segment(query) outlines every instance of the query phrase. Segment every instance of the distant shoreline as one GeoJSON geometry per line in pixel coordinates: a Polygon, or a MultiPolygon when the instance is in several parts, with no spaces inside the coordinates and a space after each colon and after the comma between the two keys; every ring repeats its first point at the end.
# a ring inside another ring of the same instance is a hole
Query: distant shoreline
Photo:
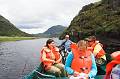
{"type": "Polygon", "coordinates": [[[41,37],[12,37],[4,36],[0,36],[0,42],[2,42],[13,41],[26,40],[37,39],[41,37]]]}

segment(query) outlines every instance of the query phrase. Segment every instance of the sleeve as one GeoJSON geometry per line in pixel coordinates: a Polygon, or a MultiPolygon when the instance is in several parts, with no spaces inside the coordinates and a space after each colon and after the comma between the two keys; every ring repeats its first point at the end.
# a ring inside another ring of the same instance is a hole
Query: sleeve
{"type": "Polygon", "coordinates": [[[94,48],[94,49],[93,53],[95,57],[96,57],[96,56],[100,51],[102,48],[98,43],[94,48]]]}
{"type": "Polygon", "coordinates": [[[67,74],[71,74],[71,76],[74,72],[73,68],[72,70],[71,68],[71,64],[73,59],[73,55],[72,52],[69,52],[69,53],[66,59],[65,66],[65,70],[69,73],[67,74]]]}
{"type": "Polygon", "coordinates": [[[96,76],[97,72],[97,68],[94,55],[92,54],[91,53],[92,63],[92,67],[90,73],[88,74],[89,78],[92,78],[96,76]]]}

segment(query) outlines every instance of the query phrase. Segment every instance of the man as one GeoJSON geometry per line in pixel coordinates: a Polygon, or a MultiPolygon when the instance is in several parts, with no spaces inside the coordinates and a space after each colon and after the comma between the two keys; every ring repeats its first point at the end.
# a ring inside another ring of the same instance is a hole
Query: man
{"type": "Polygon", "coordinates": [[[103,48],[102,49],[103,45],[100,43],[98,42],[100,41],[97,41],[95,36],[90,36],[86,39],[88,42],[88,49],[90,46],[90,49],[93,53],[96,59],[97,58],[104,58],[102,59],[106,60],[105,52],[103,48]]]}
{"type": "Polygon", "coordinates": [[[62,50],[61,48],[62,61],[64,65],[65,64],[66,58],[68,54],[68,52],[72,51],[71,50],[70,46],[72,42],[73,41],[69,40],[69,35],[67,35],[66,34],[65,39],[61,45],[62,50]]]}
{"type": "Polygon", "coordinates": [[[60,45],[63,46],[64,46],[66,51],[69,52],[67,51],[71,51],[70,46],[72,42],[69,38],[69,35],[66,35],[65,38],[64,42],[60,45]]]}
{"type": "Polygon", "coordinates": [[[87,38],[86,39],[88,42],[88,50],[92,51],[93,55],[94,54],[96,61],[98,69],[98,74],[103,75],[105,74],[105,70],[106,58],[104,49],[102,47],[104,46],[100,43],[98,42],[100,41],[97,41],[95,36],[90,36],[87,38]]]}

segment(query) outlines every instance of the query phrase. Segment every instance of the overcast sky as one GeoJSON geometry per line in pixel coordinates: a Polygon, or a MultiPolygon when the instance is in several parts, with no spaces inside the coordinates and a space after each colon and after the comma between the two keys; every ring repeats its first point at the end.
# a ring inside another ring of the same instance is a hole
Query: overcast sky
{"type": "Polygon", "coordinates": [[[0,14],[6,18],[17,27],[23,31],[24,31],[31,34],[40,33],[45,31],[52,26],[57,25],[69,26],[69,25],[71,21],[78,13],[82,8],[85,5],[99,1],[101,0],[0,0],[0,14]]]}

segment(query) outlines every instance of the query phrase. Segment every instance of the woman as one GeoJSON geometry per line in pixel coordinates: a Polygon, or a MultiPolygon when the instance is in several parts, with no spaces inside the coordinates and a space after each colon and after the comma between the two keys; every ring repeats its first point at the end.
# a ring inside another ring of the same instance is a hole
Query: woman
{"type": "Polygon", "coordinates": [[[95,77],[97,72],[97,69],[94,56],[92,53],[93,52],[88,51],[87,48],[87,42],[83,40],[81,40],[81,42],[80,40],[76,46],[76,44],[72,44],[71,47],[72,52],[69,53],[67,58],[66,61],[65,66],[65,70],[69,73],[67,74],[71,75],[75,77],[78,77],[79,75],[79,79],[81,78],[82,79],[89,79],[87,78],[91,79],[95,77]]]}
{"type": "Polygon", "coordinates": [[[55,44],[54,40],[50,39],[48,39],[46,43],[46,46],[44,46],[41,52],[41,61],[43,64],[45,71],[52,74],[60,75],[64,69],[64,66],[61,62],[62,57],[61,56],[59,53],[59,49],[55,46],[55,44]]]}

